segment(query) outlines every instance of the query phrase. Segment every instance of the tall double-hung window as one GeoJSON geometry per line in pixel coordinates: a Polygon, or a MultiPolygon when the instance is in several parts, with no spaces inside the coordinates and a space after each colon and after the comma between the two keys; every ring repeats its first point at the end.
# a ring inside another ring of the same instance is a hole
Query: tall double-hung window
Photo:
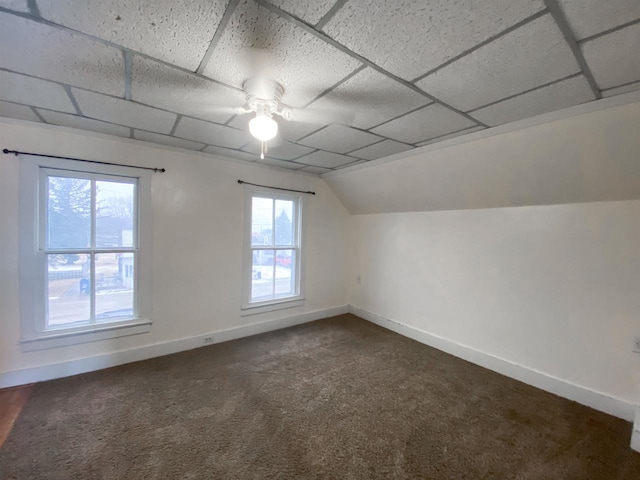
{"type": "Polygon", "coordinates": [[[36,349],[107,338],[149,330],[149,300],[148,251],[143,247],[149,244],[147,225],[149,179],[130,169],[107,166],[89,169],[76,163],[63,164],[37,157],[33,159],[23,159],[22,180],[21,285],[24,349],[36,349]]]}
{"type": "Polygon", "coordinates": [[[301,281],[301,228],[302,200],[300,196],[265,190],[247,188],[246,203],[245,248],[245,281],[243,309],[249,312],[254,309],[271,309],[296,305],[302,302],[301,281]]]}

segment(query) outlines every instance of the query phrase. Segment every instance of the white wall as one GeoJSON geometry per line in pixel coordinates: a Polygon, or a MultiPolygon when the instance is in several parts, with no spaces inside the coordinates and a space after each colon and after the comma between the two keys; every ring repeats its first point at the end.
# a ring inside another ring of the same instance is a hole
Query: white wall
{"type": "Polygon", "coordinates": [[[632,353],[633,340],[640,332],[640,201],[627,201],[494,209],[369,215],[353,216],[354,241],[358,244],[351,281],[354,286],[351,303],[365,310],[454,342],[630,404],[637,403],[640,380],[640,355],[632,353]],[[359,286],[355,279],[359,274],[362,282],[359,286]]]}
{"type": "Polygon", "coordinates": [[[366,318],[481,364],[628,419],[633,418],[634,404],[640,403],[640,355],[632,353],[633,340],[640,332],[640,103],[617,105],[597,102],[553,115],[560,117],[545,123],[535,119],[489,132],[479,132],[445,146],[435,145],[400,155],[404,157],[389,163],[383,160],[326,175],[325,179],[352,214],[353,264],[349,283],[350,303],[366,318]]]}
{"type": "Polygon", "coordinates": [[[346,240],[348,214],[340,202],[320,178],[256,166],[246,162],[221,161],[208,156],[149,145],[134,141],[64,129],[17,122],[0,123],[0,147],[5,148],[155,167],[166,167],[167,173],[153,175],[153,325],[151,333],[34,352],[22,352],[20,345],[18,273],[18,186],[19,158],[0,154],[0,373],[137,348],[263,321],[344,305],[347,301],[343,286],[347,263],[346,240]],[[306,303],[301,307],[245,317],[240,317],[243,208],[243,190],[236,179],[303,190],[315,190],[318,195],[308,198],[304,214],[306,303]]]}

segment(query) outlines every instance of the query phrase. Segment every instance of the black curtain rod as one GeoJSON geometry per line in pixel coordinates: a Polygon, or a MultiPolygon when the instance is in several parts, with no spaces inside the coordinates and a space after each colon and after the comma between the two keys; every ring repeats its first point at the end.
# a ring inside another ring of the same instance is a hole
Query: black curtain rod
{"type": "Polygon", "coordinates": [[[163,168],[157,168],[137,166],[128,165],[115,163],[92,160],[81,159],[77,158],[61,156],[50,155],[35,153],[18,151],[16,150],[10,150],[5,148],[3,151],[4,154],[24,155],[37,156],[49,158],[68,160],[78,161],[90,163],[106,165],[119,166],[138,169],[150,170],[159,173],[163,173],[167,170],[163,168]]]}
{"type": "Polygon", "coordinates": [[[237,180],[238,184],[244,184],[271,189],[285,191],[300,193],[314,195],[316,195],[316,192],[310,191],[305,191],[290,189],[285,188],[275,187],[264,185],[256,184],[248,182],[241,180],[237,180]]]}

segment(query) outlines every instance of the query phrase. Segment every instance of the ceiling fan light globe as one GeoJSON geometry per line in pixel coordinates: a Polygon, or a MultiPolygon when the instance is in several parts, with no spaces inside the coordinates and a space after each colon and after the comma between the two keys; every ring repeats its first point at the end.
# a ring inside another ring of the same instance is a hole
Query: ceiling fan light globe
{"type": "Polygon", "coordinates": [[[272,139],[277,135],[278,129],[278,125],[276,121],[269,116],[259,115],[249,121],[249,129],[251,134],[260,141],[265,142],[272,139]]]}

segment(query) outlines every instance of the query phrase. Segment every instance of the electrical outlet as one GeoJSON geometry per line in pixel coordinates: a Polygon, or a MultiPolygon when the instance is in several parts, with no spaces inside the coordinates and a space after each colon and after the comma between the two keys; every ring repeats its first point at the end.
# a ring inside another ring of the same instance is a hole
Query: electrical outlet
{"type": "Polygon", "coordinates": [[[213,343],[213,337],[211,336],[207,337],[204,337],[203,342],[205,344],[209,344],[213,343]]]}
{"type": "Polygon", "coordinates": [[[357,277],[357,284],[361,284],[361,277],[359,274],[357,277]]]}
{"type": "Polygon", "coordinates": [[[640,353],[640,336],[635,338],[633,346],[633,352],[638,353],[640,353]]]}

